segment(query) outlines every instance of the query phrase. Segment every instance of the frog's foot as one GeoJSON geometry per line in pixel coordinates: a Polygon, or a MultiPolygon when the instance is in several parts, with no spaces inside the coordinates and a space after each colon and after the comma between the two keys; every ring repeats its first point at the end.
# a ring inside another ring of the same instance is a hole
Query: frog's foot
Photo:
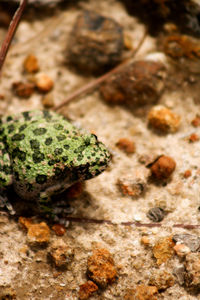
{"type": "Polygon", "coordinates": [[[42,214],[43,214],[49,218],[52,219],[53,222],[57,222],[62,224],[68,227],[69,223],[70,222],[66,220],[66,216],[72,213],[73,212],[73,208],[65,201],[61,200],[62,201],[52,201],[50,196],[47,195],[46,192],[42,192],[40,195],[39,204],[39,208],[42,214]]]}
{"type": "Polygon", "coordinates": [[[8,199],[7,196],[1,193],[0,196],[0,208],[6,208],[8,211],[10,215],[15,215],[16,213],[8,199]]]}

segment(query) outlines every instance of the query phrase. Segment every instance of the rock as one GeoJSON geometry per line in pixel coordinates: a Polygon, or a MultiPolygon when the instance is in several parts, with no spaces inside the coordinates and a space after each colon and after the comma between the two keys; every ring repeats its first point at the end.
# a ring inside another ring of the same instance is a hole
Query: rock
{"type": "Polygon", "coordinates": [[[91,281],[87,281],[87,282],[81,285],[80,286],[79,295],[79,299],[82,300],[86,300],[93,294],[98,290],[98,286],[93,282],[91,281]]]}
{"type": "Polygon", "coordinates": [[[173,248],[175,245],[171,237],[167,236],[169,237],[164,237],[160,238],[154,246],[153,249],[153,254],[157,261],[157,264],[160,265],[170,259],[174,254],[174,250],[173,248]]]}
{"type": "Polygon", "coordinates": [[[31,224],[28,228],[27,238],[27,242],[32,246],[44,246],[49,242],[50,236],[50,229],[46,223],[44,222],[42,222],[38,224],[31,224]]]}
{"type": "Polygon", "coordinates": [[[74,256],[74,251],[68,246],[66,244],[62,239],[57,239],[59,240],[54,241],[51,246],[49,252],[49,256],[52,260],[54,263],[56,267],[66,267],[72,260],[74,256]]]}

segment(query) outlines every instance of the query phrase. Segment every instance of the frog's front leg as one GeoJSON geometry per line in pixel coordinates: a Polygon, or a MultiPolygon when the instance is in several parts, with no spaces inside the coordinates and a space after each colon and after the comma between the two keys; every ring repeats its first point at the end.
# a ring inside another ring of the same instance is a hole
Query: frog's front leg
{"type": "MultiPolygon", "coordinates": [[[[53,202],[51,196],[55,194],[55,188],[57,191],[58,186],[54,187],[51,187],[40,193],[38,204],[39,204],[39,209],[41,213],[49,217],[54,221],[58,221],[65,224],[66,226],[68,223],[63,216],[65,216],[72,213],[73,211],[73,209],[66,203],[67,202],[62,200],[60,201],[58,200],[53,202]]],[[[60,189],[60,184],[59,187],[60,189]]]]}
{"type": "Polygon", "coordinates": [[[0,142],[0,207],[2,208],[6,207],[11,215],[15,214],[15,212],[7,197],[6,192],[8,189],[12,184],[13,179],[12,172],[12,168],[11,166],[9,154],[8,154],[5,146],[3,142],[0,142]]]}

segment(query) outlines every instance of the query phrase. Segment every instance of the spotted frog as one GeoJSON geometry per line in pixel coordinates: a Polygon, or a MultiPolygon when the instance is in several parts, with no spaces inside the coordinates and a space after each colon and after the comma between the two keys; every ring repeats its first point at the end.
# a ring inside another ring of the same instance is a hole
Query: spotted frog
{"type": "Polygon", "coordinates": [[[103,143],[100,142],[94,134],[84,134],[74,126],[65,118],[57,113],[48,111],[35,110],[23,112],[15,115],[4,116],[0,120],[0,194],[0,203],[4,201],[7,189],[12,186],[17,194],[23,199],[27,201],[37,201],[41,212],[47,214],[51,214],[53,205],[51,199],[53,195],[63,192],[69,187],[76,182],[90,179],[102,173],[106,168],[110,160],[110,153],[103,143]]]}

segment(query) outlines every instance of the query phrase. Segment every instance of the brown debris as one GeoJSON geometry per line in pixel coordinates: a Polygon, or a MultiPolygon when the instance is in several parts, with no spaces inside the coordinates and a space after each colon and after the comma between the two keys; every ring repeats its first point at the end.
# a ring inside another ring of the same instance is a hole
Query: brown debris
{"type": "Polygon", "coordinates": [[[153,248],[153,254],[157,261],[157,264],[160,265],[163,263],[164,263],[172,257],[174,253],[174,249],[173,248],[175,245],[171,237],[163,237],[159,239],[153,248]]]}
{"type": "Polygon", "coordinates": [[[137,287],[133,289],[129,289],[126,293],[124,297],[124,300],[157,300],[157,297],[154,296],[158,293],[158,290],[156,286],[151,286],[143,284],[139,284],[141,285],[135,286],[137,287]]]}
{"type": "Polygon", "coordinates": [[[188,139],[190,143],[193,143],[199,141],[199,138],[197,134],[194,133],[190,135],[188,139]]]}
{"type": "Polygon", "coordinates": [[[12,84],[12,88],[15,94],[20,97],[23,98],[28,98],[33,94],[35,89],[35,85],[32,83],[28,82],[24,82],[18,81],[20,82],[15,82],[12,84]]]}
{"type": "Polygon", "coordinates": [[[39,71],[39,66],[38,61],[36,56],[32,54],[31,54],[27,56],[24,61],[24,68],[26,72],[31,73],[35,73],[39,71]]]}
{"type": "Polygon", "coordinates": [[[93,11],[87,11],[87,10],[78,16],[73,29],[70,35],[68,51],[69,60],[72,64],[80,69],[85,72],[100,73],[105,70],[105,67],[111,67],[117,64],[121,59],[122,51],[124,46],[123,41],[123,30],[121,26],[115,21],[113,19],[102,16],[93,11]]]}
{"type": "Polygon", "coordinates": [[[158,269],[153,271],[151,277],[150,275],[149,284],[150,285],[156,286],[158,290],[165,290],[170,287],[174,285],[175,281],[174,280],[174,276],[168,272],[164,270],[160,270],[158,269]]]}
{"type": "Polygon", "coordinates": [[[179,127],[180,123],[180,116],[179,116],[171,111],[171,110],[161,105],[156,105],[158,106],[154,106],[149,112],[148,117],[148,121],[150,125],[153,129],[158,130],[164,133],[172,133],[177,131],[179,127]]]}
{"type": "Polygon", "coordinates": [[[33,224],[28,227],[27,239],[28,243],[32,246],[40,246],[45,245],[49,242],[50,236],[50,230],[48,226],[45,222],[42,222],[38,224],[33,224]]]}
{"type": "Polygon", "coordinates": [[[98,286],[93,282],[91,281],[87,281],[87,282],[81,285],[80,286],[79,295],[79,299],[82,300],[87,300],[92,294],[98,290],[98,286]]]}
{"type": "Polygon", "coordinates": [[[116,144],[117,147],[121,150],[128,154],[136,153],[135,152],[135,146],[134,142],[127,138],[120,138],[116,144]]]}
{"type": "Polygon", "coordinates": [[[101,250],[100,248],[98,249],[93,250],[93,255],[88,258],[87,267],[87,273],[88,277],[98,285],[103,288],[104,288],[109,284],[113,283],[116,279],[117,273],[112,256],[111,255],[108,250],[103,248],[101,250]]]}
{"type": "Polygon", "coordinates": [[[191,121],[192,126],[197,127],[199,127],[200,125],[200,115],[197,114],[195,118],[191,121]]]}
{"type": "Polygon", "coordinates": [[[157,180],[161,180],[168,179],[174,171],[176,166],[174,159],[168,156],[162,155],[156,161],[150,165],[150,169],[153,177],[154,178],[157,180]]]}
{"type": "Polygon", "coordinates": [[[184,178],[189,178],[192,174],[191,170],[186,170],[183,175],[184,178]]]}
{"type": "Polygon", "coordinates": [[[117,73],[111,76],[101,85],[100,90],[102,96],[104,100],[111,104],[124,104],[129,105],[132,109],[136,106],[141,106],[147,104],[151,104],[155,103],[158,99],[160,94],[164,87],[164,80],[166,76],[166,70],[163,64],[156,62],[144,60],[136,61],[130,64],[117,73]]]}
{"type": "Polygon", "coordinates": [[[49,255],[56,267],[66,267],[72,260],[74,256],[74,251],[68,246],[66,244],[62,239],[57,239],[59,240],[54,241],[50,248],[49,255]]]}
{"type": "Polygon", "coordinates": [[[164,52],[168,55],[174,58],[178,58],[185,57],[190,59],[199,58],[200,58],[200,46],[199,41],[195,40],[192,38],[188,36],[184,35],[171,35],[166,38],[165,38],[163,46],[164,48],[164,52]]]}
{"type": "Polygon", "coordinates": [[[54,99],[52,94],[50,93],[51,94],[44,95],[44,97],[42,99],[42,103],[45,108],[50,108],[54,106],[54,99]]]}

